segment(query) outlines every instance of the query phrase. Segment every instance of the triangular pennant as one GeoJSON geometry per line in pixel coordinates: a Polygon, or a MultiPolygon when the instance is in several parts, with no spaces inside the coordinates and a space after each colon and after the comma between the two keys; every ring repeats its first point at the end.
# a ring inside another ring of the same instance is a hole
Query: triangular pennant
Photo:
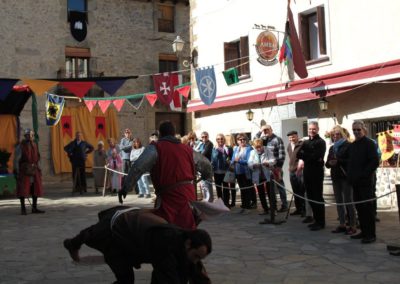
{"type": "Polygon", "coordinates": [[[125,82],[127,80],[123,79],[118,79],[120,80],[110,80],[104,81],[106,80],[100,80],[96,81],[96,84],[106,92],[110,95],[113,96],[118,90],[125,82]]]}
{"type": "Polygon", "coordinates": [[[90,113],[92,111],[97,102],[97,100],[84,100],[85,104],[87,107],[90,113]]]}
{"type": "Polygon", "coordinates": [[[157,94],[149,94],[145,95],[146,98],[152,107],[154,106],[155,102],[156,102],[158,97],[157,98],[157,94]]]}
{"type": "Polygon", "coordinates": [[[29,79],[22,79],[22,81],[23,83],[28,85],[33,92],[38,96],[42,96],[44,94],[50,89],[59,83],[56,81],[43,80],[29,79]]]}
{"type": "Polygon", "coordinates": [[[139,98],[133,98],[127,99],[128,103],[134,108],[137,110],[140,108],[144,100],[144,97],[146,96],[143,96],[139,98]]]}
{"type": "Polygon", "coordinates": [[[189,84],[188,86],[184,86],[182,87],[176,88],[176,91],[179,92],[180,95],[186,98],[190,97],[189,96],[190,91],[191,87],[189,84]]]}
{"type": "Polygon", "coordinates": [[[233,67],[233,68],[228,69],[222,72],[225,80],[228,86],[239,82],[239,80],[237,68],[233,67]]]}
{"type": "Polygon", "coordinates": [[[92,82],[88,81],[90,82],[60,82],[59,84],[73,93],[77,96],[81,98],[82,98],[95,83],[96,82],[92,82]]]}
{"type": "Polygon", "coordinates": [[[57,124],[62,114],[65,100],[64,98],[56,95],[51,94],[47,94],[47,98],[45,107],[46,109],[46,124],[49,126],[53,126],[57,124]]]}
{"type": "Polygon", "coordinates": [[[99,105],[102,112],[105,113],[111,102],[111,100],[99,100],[98,102],[98,106],[99,105]]]}
{"type": "Polygon", "coordinates": [[[118,112],[120,111],[125,101],[125,99],[117,99],[112,101],[114,105],[118,112]]]}
{"type": "Polygon", "coordinates": [[[17,79],[1,79],[0,82],[0,100],[2,100],[6,99],[6,98],[11,91],[13,87],[18,81],[17,79]]]}

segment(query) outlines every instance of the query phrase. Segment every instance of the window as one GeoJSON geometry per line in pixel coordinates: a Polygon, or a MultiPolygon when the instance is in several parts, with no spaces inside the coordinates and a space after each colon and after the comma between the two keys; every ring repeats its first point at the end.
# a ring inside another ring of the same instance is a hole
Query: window
{"type": "Polygon", "coordinates": [[[238,41],[228,42],[224,42],[224,52],[225,70],[230,69],[228,68],[236,67],[238,70],[239,79],[245,79],[250,77],[249,53],[249,49],[248,36],[244,36],[246,37],[241,37],[238,41]]]}
{"type": "Polygon", "coordinates": [[[158,31],[161,32],[173,33],[175,32],[174,23],[174,16],[175,12],[174,10],[174,6],[165,5],[159,4],[158,7],[158,31]]]}
{"type": "Polygon", "coordinates": [[[159,57],[159,72],[161,73],[166,72],[170,72],[177,71],[178,69],[178,60],[176,56],[172,54],[160,54],[159,57]]]}
{"type": "Polygon", "coordinates": [[[84,48],[66,47],[65,52],[66,59],[65,60],[65,78],[85,78],[89,76],[90,49],[84,48]]]}
{"type": "Polygon", "coordinates": [[[299,14],[299,28],[300,40],[303,52],[307,65],[318,63],[329,60],[327,52],[326,32],[325,21],[325,15],[324,6],[319,6],[309,11],[299,14]]]}
{"type": "Polygon", "coordinates": [[[71,13],[72,12],[84,13],[86,18],[85,18],[87,21],[87,0],[68,0],[67,2],[68,20],[69,22],[71,13]]]}

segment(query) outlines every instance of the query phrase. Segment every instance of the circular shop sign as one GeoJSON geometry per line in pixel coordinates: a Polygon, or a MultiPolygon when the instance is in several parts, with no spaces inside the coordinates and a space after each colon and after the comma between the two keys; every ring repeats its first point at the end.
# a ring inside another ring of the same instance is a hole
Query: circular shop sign
{"type": "Polygon", "coordinates": [[[278,41],[274,33],[273,33],[269,31],[262,31],[258,36],[256,42],[256,50],[259,56],[258,60],[261,64],[268,65],[272,65],[276,63],[277,62],[276,57],[278,53],[278,41]]]}

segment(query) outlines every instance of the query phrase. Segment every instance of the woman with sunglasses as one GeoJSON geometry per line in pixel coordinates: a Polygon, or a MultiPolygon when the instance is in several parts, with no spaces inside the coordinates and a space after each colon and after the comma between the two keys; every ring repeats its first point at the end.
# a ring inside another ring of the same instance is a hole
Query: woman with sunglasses
{"type": "Polygon", "coordinates": [[[225,144],[226,140],[224,134],[217,134],[216,140],[216,144],[212,151],[211,162],[213,168],[214,176],[214,180],[216,188],[218,198],[222,198],[226,206],[229,207],[230,193],[230,185],[223,181],[227,170],[229,170],[230,163],[232,154],[232,149],[225,144]]]}
{"type": "Polygon", "coordinates": [[[259,215],[265,215],[269,214],[269,208],[267,202],[266,194],[269,190],[271,177],[271,170],[275,163],[275,159],[272,152],[268,150],[268,148],[263,146],[263,140],[258,138],[254,140],[253,144],[254,150],[251,151],[250,156],[248,161],[248,165],[252,173],[252,181],[254,185],[257,189],[259,198],[264,212],[259,215]]]}
{"type": "Polygon", "coordinates": [[[235,173],[236,177],[241,193],[242,211],[239,213],[247,213],[247,209],[252,209],[257,204],[251,204],[251,200],[255,192],[252,184],[251,179],[250,171],[248,165],[248,161],[252,147],[247,143],[248,141],[247,135],[244,133],[239,133],[236,138],[238,142],[238,146],[234,150],[232,159],[231,164],[234,168],[235,173]]]}

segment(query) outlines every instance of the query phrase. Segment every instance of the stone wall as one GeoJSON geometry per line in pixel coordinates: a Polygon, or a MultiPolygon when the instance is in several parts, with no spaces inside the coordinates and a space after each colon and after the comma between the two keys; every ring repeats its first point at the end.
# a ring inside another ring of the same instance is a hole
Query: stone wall
{"type": "MultiPolygon", "coordinates": [[[[128,80],[115,96],[143,93],[153,89],[150,75],[158,72],[159,65],[158,60],[160,53],[173,54],[171,43],[178,34],[184,38],[189,39],[189,11],[190,7],[178,1],[175,5],[175,33],[161,33],[157,31],[157,1],[107,0],[88,0],[88,31],[86,39],[82,42],[78,42],[71,36],[67,19],[67,0],[44,0],[40,1],[28,0],[13,1],[9,0],[2,0],[0,4],[0,16],[2,20],[0,27],[0,60],[2,64],[0,71],[0,78],[56,78],[58,70],[65,68],[65,46],[90,48],[91,55],[90,68],[96,73],[104,72],[104,76],[117,76],[144,75],[135,80],[128,80]]],[[[149,135],[155,128],[155,112],[168,110],[164,107],[151,108],[146,100],[140,109],[136,110],[126,102],[118,116],[122,135],[122,130],[127,127],[132,129],[134,134],[146,142],[149,135]]],[[[50,133],[49,129],[45,124],[45,97],[41,95],[38,99],[40,147],[41,151],[43,172],[46,179],[51,179],[52,173],[49,137],[50,133]]],[[[32,127],[31,112],[31,100],[29,100],[20,118],[22,128],[32,127]]],[[[172,1],[164,1],[164,3],[173,5],[172,1]]]]}

